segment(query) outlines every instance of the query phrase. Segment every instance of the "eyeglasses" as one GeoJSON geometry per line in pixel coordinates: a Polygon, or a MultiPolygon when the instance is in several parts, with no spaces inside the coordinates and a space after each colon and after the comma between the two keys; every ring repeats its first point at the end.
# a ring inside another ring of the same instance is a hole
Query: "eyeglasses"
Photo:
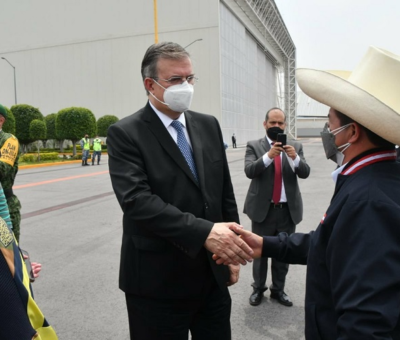
{"type": "Polygon", "coordinates": [[[166,82],[172,85],[179,85],[186,81],[190,84],[193,85],[195,85],[199,79],[197,77],[193,76],[190,76],[186,77],[172,77],[168,79],[164,79],[156,77],[152,78],[155,80],[161,80],[166,82]]]}

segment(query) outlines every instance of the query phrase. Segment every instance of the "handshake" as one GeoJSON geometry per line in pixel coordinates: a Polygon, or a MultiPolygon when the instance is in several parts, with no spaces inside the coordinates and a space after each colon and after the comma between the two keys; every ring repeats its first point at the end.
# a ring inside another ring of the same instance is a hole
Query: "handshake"
{"type": "Polygon", "coordinates": [[[234,222],[227,223],[215,223],[204,245],[206,249],[213,253],[213,258],[217,264],[232,265],[240,265],[238,264],[246,265],[248,261],[252,263],[252,259],[261,257],[262,251],[263,241],[262,237],[251,232],[244,230],[242,226],[234,222]]]}

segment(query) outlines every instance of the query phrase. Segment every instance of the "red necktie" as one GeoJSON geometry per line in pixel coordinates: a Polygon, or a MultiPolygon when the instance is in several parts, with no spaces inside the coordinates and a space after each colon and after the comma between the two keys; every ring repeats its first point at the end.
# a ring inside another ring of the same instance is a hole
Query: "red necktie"
{"type": "Polygon", "coordinates": [[[274,162],[275,172],[274,179],[273,196],[272,198],[274,203],[277,204],[280,202],[282,186],[282,174],[281,159],[280,155],[274,158],[274,162]]]}

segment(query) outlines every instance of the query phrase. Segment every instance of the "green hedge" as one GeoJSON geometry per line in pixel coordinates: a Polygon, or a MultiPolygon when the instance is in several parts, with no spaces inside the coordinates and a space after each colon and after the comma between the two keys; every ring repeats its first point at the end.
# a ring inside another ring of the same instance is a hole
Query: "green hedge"
{"type": "MultiPolygon", "coordinates": [[[[74,156],[71,156],[70,159],[79,160],[83,159],[82,158],[82,153],[78,153],[74,156]]],[[[88,161],[91,160],[92,154],[91,152],[88,157],[88,161]]]]}
{"type": "Polygon", "coordinates": [[[113,115],[106,115],[104,116],[99,118],[97,122],[97,132],[99,136],[106,137],[109,126],[119,121],[119,118],[113,115]]]}
{"type": "Polygon", "coordinates": [[[15,124],[15,118],[11,110],[6,107],[5,107],[8,116],[5,122],[2,127],[2,130],[5,132],[11,133],[11,134],[15,135],[15,129],[16,131],[15,124]]]}
{"type": "MultiPolygon", "coordinates": [[[[21,162],[36,162],[38,158],[38,154],[36,153],[27,153],[23,155],[19,158],[20,163],[21,162]]],[[[42,161],[53,160],[57,160],[59,159],[58,154],[57,152],[53,152],[51,153],[43,153],[45,154],[40,153],[40,160],[42,161]]]]}
{"type": "MultiPolygon", "coordinates": [[[[72,152],[73,148],[74,147],[66,147],[68,148],[64,148],[64,152],[72,152]]],[[[101,145],[102,151],[103,152],[107,152],[107,145],[101,145]]],[[[82,150],[80,145],[76,145],[76,150],[77,152],[82,150]]],[[[93,151],[93,147],[94,146],[90,145],[90,151],[93,151]]]]}
{"type": "Polygon", "coordinates": [[[96,136],[97,130],[96,119],[94,115],[89,109],[80,107],[68,107],[70,108],[65,108],[59,111],[56,116],[55,125],[56,134],[57,138],[70,140],[74,143],[78,142],[86,133],[90,136],[96,136]]]}
{"type": "MultiPolygon", "coordinates": [[[[62,152],[59,151],[59,148],[40,148],[40,154],[55,153],[60,154],[72,152],[72,147],[67,147],[69,148],[64,148],[64,151],[62,152]]],[[[102,145],[102,153],[107,153],[107,145],[102,145]]],[[[78,147],[77,145],[76,150],[77,152],[81,152],[81,148],[80,146],[78,147]]],[[[93,151],[93,149],[91,145],[90,151],[93,151]]]]}
{"type": "Polygon", "coordinates": [[[30,135],[30,125],[32,121],[36,119],[44,122],[44,118],[42,114],[39,109],[26,104],[18,104],[13,106],[12,105],[11,110],[14,116],[15,120],[15,134],[19,140],[20,144],[25,145],[36,141],[36,138],[32,138],[30,135]]]}
{"type": "Polygon", "coordinates": [[[40,148],[40,152],[41,156],[43,154],[53,153],[57,153],[57,154],[59,153],[59,149],[58,148],[56,149],[40,148]]]}

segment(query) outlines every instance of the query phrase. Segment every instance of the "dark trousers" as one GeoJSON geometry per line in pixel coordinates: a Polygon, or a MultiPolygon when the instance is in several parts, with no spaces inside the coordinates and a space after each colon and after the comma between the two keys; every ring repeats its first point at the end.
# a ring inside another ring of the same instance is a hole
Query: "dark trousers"
{"type": "MultiPolygon", "coordinates": [[[[285,205],[281,208],[275,208],[271,206],[266,218],[263,222],[259,223],[252,221],[252,232],[262,236],[275,236],[281,232],[285,232],[291,235],[295,230],[295,225],[292,220],[287,205],[285,205]]],[[[271,291],[284,291],[285,279],[288,271],[289,265],[271,258],[271,264],[272,284],[270,287],[271,291]]],[[[268,258],[260,258],[253,261],[253,277],[254,281],[252,285],[255,289],[259,289],[263,291],[267,290],[266,283],[268,267],[268,258]]]]}
{"type": "Polygon", "coordinates": [[[97,154],[97,164],[99,164],[101,157],[101,151],[93,151],[92,158],[92,164],[94,164],[96,157],[97,154]]]}
{"type": "Polygon", "coordinates": [[[231,340],[230,314],[231,312],[231,298],[227,289],[223,293],[214,280],[214,281],[202,298],[194,299],[156,299],[140,297],[136,295],[126,294],[126,299],[129,319],[130,335],[130,340],[187,340],[190,332],[193,340],[231,340]]]}

